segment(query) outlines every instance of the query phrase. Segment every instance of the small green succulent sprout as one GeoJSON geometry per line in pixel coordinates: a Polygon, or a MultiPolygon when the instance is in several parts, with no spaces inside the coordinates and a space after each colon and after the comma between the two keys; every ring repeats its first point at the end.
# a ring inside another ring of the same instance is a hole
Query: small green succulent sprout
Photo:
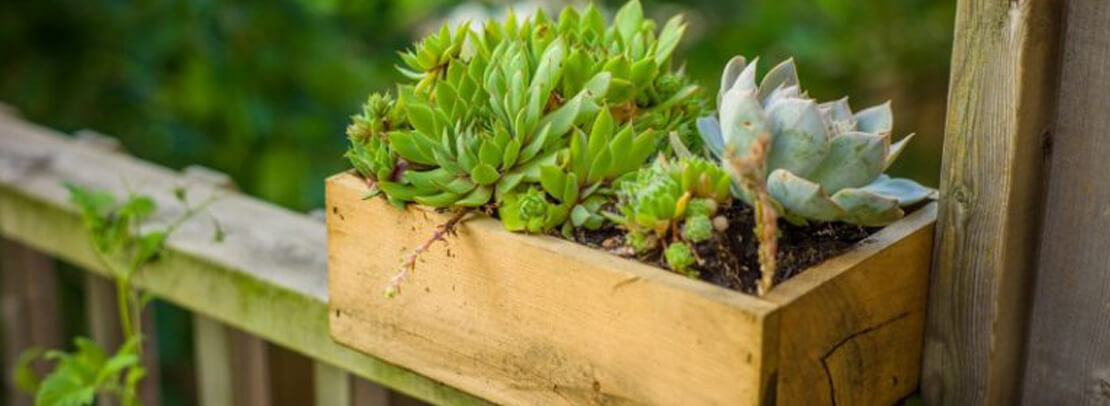
{"type": "Polygon", "coordinates": [[[667,246],[664,252],[664,258],[668,266],[673,270],[677,272],[693,278],[697,278],[699,274],[696,270],[690,268],[697,263],[697,259],[693,250],[690,245],[684,242],[676,242],[667,246]]]}
{"type": "Polygon", "coordinates": [[[731,202],[730,179],[725,171],[711,162],[699,157],[686,157],[672,163],[661,155],[650,165],[619,181],[617,188],[619,214],[603,213],[606,217],[626,230],[626,242],[636,253],[644,254],[664,247],[663,254],[669,269],[696,278],[698,273],[691,268],[696,263],[696,258],[690,245],[710,240],[720,230],[713,222],[718,209],[731,202]]]}
{"type": "Polygon", "coordinates": [[[553,203],[548,198],[546,193],[539,188],[533,186],[522,193],[515,193],[507,196],[500,211],[501,220],[506,228],[511,231],[526,231],[532,233],[548,232],[564,222],[569,213],[569,205],[553,203]]]}
{"type": "Polygon", "coordinates": [[[714,228],[712,221],[708,215],[702,214],[691,214],[686,220],[683,226],[683,235],[685,239],[695,243],[707,241],[713,236],[714,228]]]}
{"type": "MultiPolygon", "coordinates": [[[[803,223],[807,220],[837,221],[866,226],[887,225],[903,216],[902,207],[933,197],[936,192],[910,180],[891,178],[882,174],[905,148],[912,134],[891,145],[893,117],[889,102],[853,113],[846,98],[821,104],[808,97],[800,86],[793,60],[785,61],[771,69],[757,86],[755,81],[757,59],[748,64],[742,56],[737,56],[728,63],[722,75],[721,91],[718,96],[719,119],[712,117],[699,118],[698,126],[706,147],[720,160],[728,147],[745,152],[761,134],[770,134],[770,147],[765,159],[766,190],[781,207],[782,214],[793,223],[803,223]]],[[[734,190],[739,197],[750,202],[750,193],[737,186],[734,190]]]]}
{"type": "MultiPolygon", "coordinates": [[[[350,146],[345,156],[360,175],[367,179],[378,179],[391,180],[395,169],[396,159],[386,139],[386,133],[394,126],[403,124],[405,116],[398,110],[392,97],[387,94],[373,93],[364,104],[361,113],[352,117],[352,122],[347,128],[347,135],[350,146]]],[[[379,191],[376,186],[370,195],[376,195],[379,191]]]]}
{"type": "Polygon", "coordinates": [[[612,220],[631,231],[652,231],[659,237],[665,237],[676,223],[686,219],[689,215],[711,217],[721,205],[731,200],[729,192],[729,177],[723,169],[702,158],[694,157],[683,158],[673,164],[661,156],[651,165],[640,169],[635,176],[620,183],[618,193],[620,215],[608,215],[612,220]]]}

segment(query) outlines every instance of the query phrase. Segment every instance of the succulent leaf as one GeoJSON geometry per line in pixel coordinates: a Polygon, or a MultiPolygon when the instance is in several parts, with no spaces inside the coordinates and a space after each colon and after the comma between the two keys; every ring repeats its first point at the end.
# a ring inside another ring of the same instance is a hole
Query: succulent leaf
{"type": "Polygon", "coordinates": [[[911,133],[899,141],[891,145],[887,154],[884,160],[883,171],[886,171],[902,153],[910,140],[916,135],[911,133]]]}
{"type": "Polygon", "coordinates": [[[786,169],[799,176],[809,176],[822,162],[822,158],[829,154],[830,147],[825,125],[816,104],[812,100],[790,99],[776,104],[767,113],[771,133],[774,134],[767,162],[767,170],[786,169]]]}
{"type": "Polygon", "coordinates": [[[897,200],[900,206],[912,205],[931,198],[935,198],[937,193],[935,189],[927,188],[909,179],[892,178],[886,175],[882,175],[876,180],[870,184],[860,189],[897,200]]]}
{"type": "Polygon", "coordinates": [[[848,217],[844,221],[865,226],[880,226],[888,224],[901,218],[904,214],[897,200],[862,189],[854,188],[840,190],[830,198],[838,206],[842,208],[848,217]]]}
{"type": "Polygon", "coordinates": [[[796,87],[800,85],[799,80],[793,59],[790,58],[777,65],[766,74],[759,86],[758,95],[766,102],[766,97],[770,95],[772,91],[782,88],[796,87]]]}
{"type": "Polygon", "coordinates": [[[888,139],[877,135],[859,132],[849,132],[841,135],[831,140],[827,156],[813,172],[810,178],[822,185],[825,190],[834,193],[845,188],[862,187],[877,178],[883,171],[885,154],[888,148],[888,139]]]}
{"type": "Polygon", "coordinates": [[[766,115],[756,96],[753,92],[737,88],[733,88],[726,93],[723,99],[724,103],[720,108],[720,126],[726,148],[730,146],[739,151],[746,151],[759,134],[769,131],[766,115]]]}
{"type": "Polygon", "coordinates": [[[892,132],[893,120],[893,115],[890,102],[889,101],[882,104],[865,109],[855,113],[856,127],[858,131],[885,136],[889,136],[892,132]]]}
{"type": "Polygon", "coordinates": [[[719,123],[716,117],[711,116],[702,117],[697,120],[697,127],[706,147],[710,150],[712,156],[719,158],[724,154],[724,141],[719,123]]]}
{"type": "Polygon", "coordinates": [[[772,172],[767,179],[767,192],[790,214],[812,220],[823,221],[836,221],[844,218],[843,209],[833,202],[819,184],[797,176],[784,169],[780,169],[772,172]]]}
{"type": "Polygon", "coordinates": [[[724,69],[722,74],[720,87],[718,95],[718,105],[719,107],[724,105],[723,100],[725,93],[731,89],[739,77],[741,73],[747,65],[746,59],[742,56],[738,55],[728,61],[724,69]]]}

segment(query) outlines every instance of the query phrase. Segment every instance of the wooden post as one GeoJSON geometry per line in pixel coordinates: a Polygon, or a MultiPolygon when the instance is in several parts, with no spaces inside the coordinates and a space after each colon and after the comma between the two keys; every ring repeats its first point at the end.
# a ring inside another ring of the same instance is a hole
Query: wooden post
{"type": "Polygon", "coordinates": [[[1035,262],[1041,203],[1042,163],[1054,113],[1057,44],[1063,2],[1055,0],[960,0],[958,4],[940,188],[941,192],[935,244],[922,375],[922,392],[928,405],[1011,405],[1018,399],[1031,275],[1035,262]]]}
{"type": "MultiPolygon", "coordinates": [[[[0,314],[3,324],[3,384],[7,393],[7,404],[14,406],[32,405],[32,396],[21,393],[12,386],[12,367],[22,351],[33,347],[48,348],[57,348],[62,345],[60,333],[56,275],[53,260],[49,257],[13,241],[0,239],[0,289],[0,314]]],[[[46,372],[43,368],[37,368],[40,375],[46,372]]]]}
{"type": "Polygon", "coordinates": [[[1052,150],[1045,208],[1045,221],[1029,339],[1023,401],[1026,405],[1110,405],[1110,4],[1105,0],[1071,0],[1067,2],[1066,26],[1062,51],[1058,119],[1052,150]]]}

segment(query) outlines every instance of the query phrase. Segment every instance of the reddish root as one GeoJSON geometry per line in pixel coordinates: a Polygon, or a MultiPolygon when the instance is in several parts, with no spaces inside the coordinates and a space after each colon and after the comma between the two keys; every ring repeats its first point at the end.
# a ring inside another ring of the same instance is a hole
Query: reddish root
{"type": "Polygon", "coordinates": [[[454,232],[455,228],[458,224],[470,210],[458,210],[454,214],[447,222],[438,226],[431,236],[403,259],[398,271],[391,279],[384,292],[387,297],[393,297],[400,293],[401,286],[411,273],[415,271],[416,264],[421,254],[429,250],[436,241],[446,241],[446,237],[454,232]]]}

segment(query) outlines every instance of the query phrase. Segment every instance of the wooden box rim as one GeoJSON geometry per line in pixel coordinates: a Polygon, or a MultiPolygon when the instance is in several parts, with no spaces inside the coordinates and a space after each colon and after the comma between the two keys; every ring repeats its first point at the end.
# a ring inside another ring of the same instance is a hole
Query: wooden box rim
{"type": "MultiPolygon", "coordinates": [[[[520,233],[506,230],[498,220],[481,213],[474,213],[464,220],[467,227],[473,227],[481,232],[500,233],[517,242],[534,246],[556,254],[574,256],[594,266],[621,271],[629,274],[628,282],[647,280],[694,293],[704,298],[759,315],[767,315],[782,306],[804,295],[824,282],[833,279],[886,248],[919,230],[932,224],[936,219],[937,205],[936,201],[930,202],[855,244],[852,248],[803,271],[774,287],[765,296],[757,296],[719,286],[702,280],[697,280],[651,265],[632,259],[622,257],[555,236],[520,233]]],[[[348,170],[328,177],[325,182],[369,192],[369,187],[365,181],[348,170]]],[[[436,216],[447,218],[433,208],[417,204],[409,204],[404,210],[418,210],[436,216]]]]}

